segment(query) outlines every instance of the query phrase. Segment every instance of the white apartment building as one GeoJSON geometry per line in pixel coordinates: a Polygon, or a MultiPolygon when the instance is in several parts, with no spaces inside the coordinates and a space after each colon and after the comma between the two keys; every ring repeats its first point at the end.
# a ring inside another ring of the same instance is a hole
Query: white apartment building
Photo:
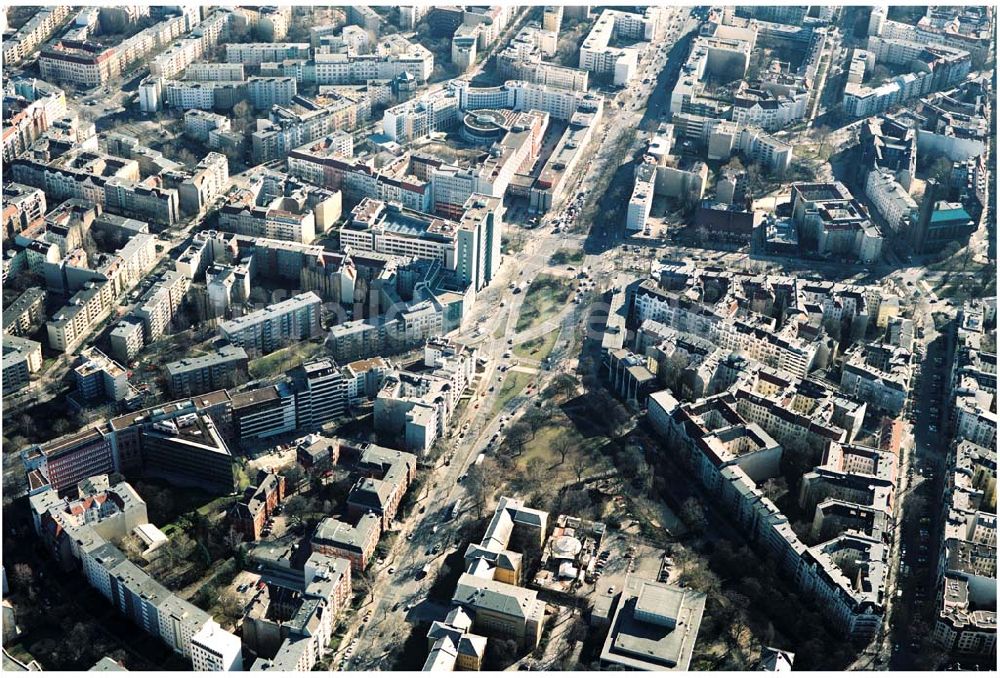
{"type": "Polygon", "coordinates": [[[637,170],[633,192],[629,201],[626,219],[626,230],[631,231],[642,231],[646,228],[653,201],[656,175],[655,166],[647,164],[641,164],[637,170]]]}
{"type": "Polygon", "coordinates": [[[191,651],[192,667],[194,671],[239,671],[243,670],[242,653],[242,644],[239,638],[232,634],[222,630],[218,623],[212,621],[207,624],[196,634],[191,638],[191,651]]]}
{"type": "Polygon", "coordinates": [[[457,97],[439,91],[426,96],[410,100],[386,109],[383,115],[383,132],[393,141],[408,142],[420,139],[434,132],[447,131],[459,122],[459,106],[457,97]]]}
{"type": "Polygon", "coordinates": [[[989,447],[996,444],[997,434],[997,412],[989,407],[997,395],[982,390],[972,394],[963,394],[955,398],[954,410],[955,438],[963,438],[983,447],[989,447]]]}
{"type": "Polygon", "coordinates": [[[292,99],[297,93],[297,81],[290,77],[252,77],[247,80],[246,90],[251,104],[256,110],[268,110],[274,105],[286,106],[292,103],[292,99]]]}
{"type": "Polygon", "coordinates": [[[129,320],[121,320],[109,334],[112,355],[124,365],[130,364],[138,355],[144,344],[142,323],[129,320]]]}
{"type": "Polygon", "coordinates": [[[739,124],[759,127],[768,132],[775,132],[783,129],[797,121],[806,118],[809,93],[804,87],[793,90],[789,88],[776,89],[768,87],[768,83],[764,83],[759,89],[749,87],[744,83],[736,93],[733,102],[732,120],[739,124]]]}
{"type": "Polygon", "coordinates": [[[93,328],[109,314],[115,301],[114,286],[113,281],[91,282],[86,283],[82,289],[71,297],[68,304],[54,314],[46,326],[49,345],[52,349],[68,354],[74,352],[93,328]]]}
{"type": "Polygon", "coordinates": [[[716,343],[723,350],[732,351],[768,366],[780,369],[800,378],[805,377],[813,365],[817,350],[816,344],[781,336],[772,331],[738,320],[734,322],[724,322],[719,325],[718,336],[716,343]]]}
{"type": "Polygon", "coordinates": [[[910,380],[909,353],[904,351],[900,352],[899,357],[890,358],[887,364],[880,366],[872,364],[867,358],[870,349],[879,350],[879,347],[859,347],[845,354],[840,386],[842,392],[856,399],[866,402],[871,406],[887,412],[892,416],[898,416],[903,410],[908,396],[910,380]]]}
{"type": "MultiPolygon", "coordinates": [[[[225,63],[204,62],[200,63],[192,63],[183,70],[185,80],[200,81],[238,81],[246,79],[245,68],[242,63],[225,63]]],[[[162,74],[165,79],[170,79],[182,71],[179,70],[170,75],[162,74]]]]}
{"type": "Polygon", "coordinates": [[[246,86],[245,81],[215,81],[203,82],[170,80],[162,82],[162,102],[169,106],[182,109],[197,109],[209,111],[216,108],[223,109],[231,108],[236,103],[245,98],[246,86]]]}
{"type": "Polygon", "coordinates": [[[317,336],[320,332],[320,308],[323,301],[314,292],[306,292],[238,318],[220,323],[219,327],[220,335],[234,345],[242,347],[249,353],[267,354],[287,344],[299,342],[317,336]]]}
{"type": "Polygon", "coordinates": [[[545,6],[543,12],[542,29],[558,34],[562,22],[564,10],[562,5],[555,5],[553,6],[545,6]]]}
{"type": "Polygon", "coordinates": [[[609,9],[605,10],[597,20],[580,48],[579,68],[601,74],[612,74],[614,85],[625,86],[635,75],[638,64],[638,51],[634,48],[613,48],[609,46],[613,38],[651,42],[659,38],[662,32],[660,24],[660,7],[648,7],[643,15],[609,9]]]}
{"type": "Polygon", "coordinates": [[[476,61],[479,32],[478,27],[473,27],[462,24],[456,29],[451,42],[451,60],[461,73],[465,73],[472,68],[476,61]]]}
{"type": "Polygon", "coordinates": [[[210,152],[200,161],[191,177],[182,182],[178,188],[179,198],[182,208],[188,213],[199,214],[209,207],[215,200],[227,190],[229,185],[228,160],[225,155],[215,152],[210,152]]]}
{"type": "Polygon", "coordinates": [[[471,87],[467,81],[456,80],[450,83],[451,90],[458,96],[459,108],[463,111],[485,109],[512,109],[518,111],[526,111],[535,110],[544,112],[559,120],[569,120],[577,111],[598,112],[603,110],[603,97],[582,91],[575,91],[522,81],[508,81],[503,86],[482,88],[471,87]]]}
{"type": "Polygon", "coordinates": [[[40,7],[29,20],[25,23],[11,36],[3,40],[2,55],[4,66],[14,66],[30,54],[40,45],[47,40],[69,15],[70,6],[40,7]]]}
{"type": "Polygon", "coordinates": [[[185,110],[184,119],[185,134],[204,143],[208,138],[211,131],[228,132],[232,129],[230,120],[225,116],[199,109],[185,110]]]}
{"type": "Polygon", "coordinates": [[[226,44],[226,61],[232,63],[240,63],[246,65],[257,66],[266,62],[278,62],[288,59],[308,59],[311,54],[311,47],[309,43],[281,43],[260,42],[254,43],[226,44]]]}
{"type": "Polygon", "coordinates": [[[869,172],[866,180],[865,189],[866,194],[879,213],[886,221],[892,230],[898,232],[910,223],[914,223],[918,217],[918,207],[915,201],[899,183],[891,172],[879,169],[875,169],[869,172]]]}
{"type": "Polygon", "coordinates": [[[140,301],[140,305],[135,308],[134,313],[143,322],[146,344],[151,343],[163,335],[183,301],[185,295],[190,287],[191,280],[175,271],[167,271],[161,277],[149,290],[140,301]]]}

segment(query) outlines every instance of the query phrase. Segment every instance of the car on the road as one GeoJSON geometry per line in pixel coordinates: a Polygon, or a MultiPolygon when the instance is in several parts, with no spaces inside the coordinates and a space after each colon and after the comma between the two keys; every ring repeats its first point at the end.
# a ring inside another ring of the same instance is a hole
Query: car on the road
{"type": "Polygon", "coordinates": [[[615,591],[615,587],[614,586],[610,586],[607,590],[607,592],[609,595],[613,595],[615,591]]]}
{"type": "Polygon", "coordinates": [[[387,571],[388,574],[391,575],[395,573],[395,569],[397,569],[393,566],[390,566],[387,571]]]}

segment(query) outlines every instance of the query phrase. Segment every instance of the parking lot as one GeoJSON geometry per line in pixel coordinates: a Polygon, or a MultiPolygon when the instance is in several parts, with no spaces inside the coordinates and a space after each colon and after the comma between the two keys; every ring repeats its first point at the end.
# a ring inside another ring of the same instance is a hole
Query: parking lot
{"type": "Polygon", "coordinates": [[[660,580],[662,576],[668,578],[673,575],[663,567],[664,551],[636,540],[618,532],[607,534],[602,542],[596,566],[593,595],[614,595],[623,590],[626,576],[632,575],[653,580],[660,580]]]}

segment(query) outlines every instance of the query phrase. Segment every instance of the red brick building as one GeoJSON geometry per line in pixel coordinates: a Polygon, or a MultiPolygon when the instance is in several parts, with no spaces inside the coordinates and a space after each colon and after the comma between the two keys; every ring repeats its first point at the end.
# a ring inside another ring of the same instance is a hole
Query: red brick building
{"type": "Polygon", "coordinates": [[[233,521],[235,529],[241,533],[247,541],[254,541],[260,539],[261,533],[268,518],[272,515],[276,507],[285,497],[285,480],[282,476],[272,473],[261,471],[258,476],[256,485],[249,487],[245,491],[243,500],[237,503],[233,511],[233,521]]]}

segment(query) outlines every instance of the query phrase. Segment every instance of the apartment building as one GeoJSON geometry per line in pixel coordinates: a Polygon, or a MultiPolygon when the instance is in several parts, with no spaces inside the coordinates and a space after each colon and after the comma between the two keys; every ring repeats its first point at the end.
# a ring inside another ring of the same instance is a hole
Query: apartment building
{"type": "Polygon", "coordinates": [[[893,416],[898,416],[902,411],[909,394],[911,374],[911,357],[908,351],[894,346],[870,344],[852,347],[844,354],[840,387],[843,392],[893,416]]]}
{"type": "Polygon", "coordinates": [[[370,444],[362,453],[357,468],[363,474],[352,488],[347,498],[348,515],[350,519],[358,519],[364,515],[373,513],[381,518],[383,531],[390,529],[404,494],[415,477],[418,458],[412,454],[370,444]]]}
{"type": "Polygon", "coordinates": [[[567,180],[571,177],[584,154],[583,150],[587,147],[603,114],[601,108],[591,112],[579,111],[572,116],[566,129],[557,142],[530,189],[529,200],[530,208],[536,211],[545,211],[550,209],[553,203],[563,195],[568,185],[567,180]]]}
{"type": "Polygon", "coordinates": [[[744,82],[733,95],[732,120],[738,124],[758,127],[768,132],[774,132],[784,129],[807,116],[808,90],[803,87],[795,88],[777,88],[767,83],[763,83],[758,87],[753,87],[744,82]]]}
{"type": "Polygon", "coordinates": [[[131,364],[144,346],[144,327],[141,320],[131,317],[121,320],[112,330],[109,336],[112,355],[122,364],[131,364]]]}
{"type": "Polygon", "coordinates": [[[286,382],[279,382],[278,384],[236,394],[232,398],[232,416],[234,437],[243,447],[270,437],[294,431],[296,427],[295,395],[286,382]]]}
{"type": "Polygon", "coordinates": [[[92,345],[80,353],[81,361],[73,370],[78,393],[86,401],[92,401],[107,400],[111,402],[117,402],[128,397],[130,390],[125,369],[120,365],[105,355],[96,347],[92,345]]]}
{"type": "Polygon", "coordinates": [[[35,51],[35,49],[51,37],[58,27],[63,25],[70,12],[70,6],[41,7],[11,36],[3,40],[3,64],[9,67],[15,66],[21,61],[35,51]]]}
{"type": "MultiPolygon", "coordinates": [[[[159,97],[166,106],[187,110],[194,109],[207,111],[232,109],[237,103],[247,98],[247,81],[203,81],[165,80],[160,82],[161,93],[159,97]]],[[[160,106],[153,106],[149,111],[158,111],[160,106]]]]}
{"type": "Polygon", "coordinates": [[[397,371],[386,376],[376,396],[374,406],[375,430],[381,440],[419,454],[425,454],[439,437],[445,433],[447,424],[471,379],[477,352],[467,347],[451,346],[444,349],[435,341],[429,352],[425,351],[424,367],[433,368],[428,372],[397,371]]]}
{"type": "Polygon", "coordinates": [[[145,343],[149,344],[163,336],[173,320],[174,316],[180,308],[191,283],[191,279],[175,271],[166,271],[149,289],[141,298],[138,306],[134,307],[133,314],[143,323],[145,343]]]}
{"type": "Polygon", "coordinates": [[[313,553],[305,563],[303,583],[294,588],[275,585],[259,589],[255,592],[242,622],[244,647],[258,656],[250,671],[310,671],[326,652],[332,638],[338,615],[349,601],[351,589],[350,576],[350,565],[346,560],[313,553]]]}
{"type": "Polygon", "coordinates": [[[781,336],[768,327],[752,322],[738,320],[731,322],[720,323],[716,343],[721,349],[734,352],[762,364],[782,370],[800,378],[805,377],[814,366],[818,347],[814,342],[809,342],[790,336],[781,336]]]}
{"type": "Polygon", "coordinates": [[[254,109],[261,110],[269,110],[273,105],[289,106],[297,93],[297,84],[295,78],[285,77],[250,77],[247,81],[246,87],[248,98],[254,109]]]}
{"type": "Polygon", "coordinates": [[[729,390],[734,396],[734,406],[738,414],[747,421],[765,427],[779,444],[796,448],[823,449],[831,442],[850,443],[859,435],[868,407],[867,402],[850,399],[818,382],[810,379],[797,379],[789,374],[772,368],[755,366],[738,374],[732,381],[729,390]]]}
{"type": "Polygon", "coordinates": [[[950,87],[962,81],[971,70],[971,60],[968,52],[943,45],[882,38],[873,35],[868,42],[868,51],[872,53],[876,62],[899,66],[917,62],[921,64],[921,68],[915,72],[905,73],[873,88],[861,84],[848,82],[845,86],[842,104],[846,113],[853,116],[864,117],[880,114],[910,99],[926,95],[934,91],[950,87]]]}
{"type": "MultiPolygon", "coordinates": [[[[254,267],[269,271],[280,279],[299,284],[302,289],[313,291],[323,299],[346,303],[353,303],[357,272],[352,258],[317,246],[264,238],[257,238],[214,231],[204,231],[195,235],[192,244],[177,260],[174,267],[185,276],[200,276],[214,262],[218,261],[220,265],[238,267],[250,257],[254,267]]],[[[313,214],[320,214],[320,207],[318,203],[313,214]]],[[[319,220],[325,224],[327,217],[325,213],[319,220]]]]}
{"type": "Polygon", "coordinates": [[[370,159],[365,160],[345,158],[341,154],[340,145],[333,140],[325,139],[318,144],[297,149],[288,154],[288,165],[289,173],[324,188],[342,191],[345,198],[359,202],[366,197],[388,202],[395,201],[410,209],[428,213],[432,207],[432,192],[430,182],[419,179],[413,174],[411,156],[403,155],[394,162],[376,169],[370,159]]]}
{"type": "Polygon", "coordinates": [[[502,219],[500,215],[500,199],[473,194],[464,202],[461,221],[455,222],[408,209],[396,203],[386,203],[368,198],[363,199],[352,212],[352,221],[341,228],[341,247],[355,250],[439,260],[446,269],[454,271],[461,286],[472,285],[477,291],[490,283],[499,267],[499,247],[502,234],[502,219]]]}
{"type": "MultiPolygon", "coordinates": [[[[246,80],[245,67],[242,63],[224,63],[203,62],[199,63],[192,63],[183,70],[185,80],[198,81],[239,81],[246,80]]],[[[172,79],[180,70],[174,73],[157,73],[166,79],[172,79]]]]}
{"type": "Polygon", "coordinates": [[[207,659],[211,657],[229,656],[225,668],[240,667],[240,642],[237,637],[221,630],[209,615],[173,594],[128,560],[109,540],[123,538],[147,523],[145,504],[128,483],[110,484],[107,474],[97,474],[80,479],[75,498],[60,498],[55,489],[34,495],[31,500],[35,530],[65,564],[78,560],[89,584],[99,591],[123,615],[147,633],[156,637],[177,653],[193,659],[196,668],[203,670],[225,670],[207,659]],[[202,633],[205,628],[211,631],[207,640],[202,633]],[[202,639],[197,646],[192,641],[196,636],[202,639]]]}
{"type": "MultiPolygon", "coordinates": [[[[2,155],[4,164],[9,163],[29,149],[42,134],[67,114],[65,91],[40,79],[12,78],[4,88],[2,155]]],[[[8,41],[3,43],[6,50],[8,41]]]]}
{"type": "Polygon", "coordinates": [[[864,263],[875,261],[880,256],[883,238],[877,227],[869,220],[866,209],[851,194],[843,184],[837,182],[830,184],[792,184],[792,220],[799,230],[800,237],[813,244],[820,254],[851,256],[864,263]]]}
{"type": "Polygon", "coordinates": [[[663,28],[660,24],[660,7],[648,7],[642,15],[610,9],[604,10],[585,39],[580,49],[579,65],[580,69],[610,76],[615,85],[624,86],[634,77],[638,66],[638,50],[634,48],[615,48],[610,46],[611,41],[615,39],[653,42],[661,36],[663,28]]]}
{"type": "Polygon", "coordinates": [[[238,63],[247,66],[258,66],[266,62],[278,62],[288,59],[308,59],[312,50],[309,43],[256,42],[258,43],[231,43],[226,45],[226,56],[225,61],[229,63],[238,63]]]}
{"type": "MultiPolygon", "coordinates": [[[[123,216],[168,225],[176,222],[179,214],[177,190],[161,188],[153,178],[140,182],[120,176],[102,176],[87,170],[71,169],[20,159],[11,163],[11,173],[17,181],[41,188],[53,199],[81,198],[102,206],[107,211],[123,216]]],[[[112,170],[117,166],[126,175],[132,166],[118,161],[109,164],[106,159],[96,161],[94,169],[107,167],[112,170]]]]}
{"type": "Polygon", "coordinates": [[[29,333],[37,325],[44,320],[44,304],[46,297],[46,291],[39,287],[30,287],[3,309],[3,330],[5,335],[11,335],[22,336],[29,333]]]}
{"type": "Polygon", "coordinates": [[[65,39],[57,41],[42,49],[39,56],[38,64],[41,75],[44,80],[69,83],[86,87],[102,86],[119,77],[121,72],[121,63],[116,50],[90,41],[65,39]]]}
{"type": "Polygon", "coordinates": [[[542,25],[543,30],[550,31],[556,34],[559,32],[564,14],[564,8],[560,5],[544,6],[542,25]]]}
{"type": "Polygon", "coordinates": [[[241,347],[225,345],[206,355],[184,358],[178,361],[165,364],[163,368],[171,395],[178,397],[197,395],[211,391],[238,386],[247,372],[248,358],[246,351],[241,347]]]}
{"type": "Polygon", "coordinates": [[[682,66],[678,80],[670,94],[669,109],[675,118],[679,114],[691,114],[716,118],[729,117],[724,115],[726,101],[713,96],[706,96],[705,81],[713,76],[728,79],[741,79],[745,76],[757,39],[757,28],[753,24],[746,27],[719,24],[707,26],[705,31],[694,39],[689,56],[682,66]]]}
{"type": "Polygon", "coordinates": [[[682,135],[699,139],[707,144],[707,159],[712,160],[726,160],[734,154],[738,153],[751,162],[758,162],[780,176],[790,167],[793,157],[793,147],[755,127],[738,124],[730,121],[714,119],[696,115],[691,116],[675,114],[674,121],[682,135]]]}
{"type": "Polygon", "coordinates": [[[386,109],[383,114],[383,130],[387,137],[397,142],[409,142],[421,139],[435,132],[445,132],[457,125],[459,120],[459,107],[457,97],[444,95],[439,92],[429,94],[406,101],[386,109]]]}
{"type": "Polygon", "coordinates": [[[222,630],[216,622],[205,625],[191,640],[191,655],[193,671],[241,671],[243,666],[242,661],[242,644],[239,638],[232,634],[222,630]]]}
{"type": "Polygon", "coordinates": [[[381,533],[382,519],[373,513],[369,513],[362,516],[353,524],[332,518],[326,518],[319,523],[312,537],[311,544],[313,553],[347,559],[351,564],[352,571],[363,572],[371,561],[381,533]]]}
{"type": "Polygon", "coordinates": [[[865,193],[871,201],[877,211],[886,221],[892,231],[899,232],[906,228],[919,217],[917,204],[909,194],[897,181],[894,175],[889,172],[878,170],[869,171],[865,184],[865,193]]]}
{"type": "Polygon", "coordinates": [[[207,142],[211,132],[225,133],[231,131],[230,118],[204,110],[193,109],[184,111],[184,124],[185,134],[198,141],[207,142]]]}
{"type": "Polygon", "coordinates": [[[200,214],[209,208],[215,200],[225,192],[229,186],[228,159],[222,153],[210,152],[198,163],[190,177],[181,182],[178,187],[179,205],[182,211],[188,214],[200,214]]]}
{"type": "Polygon", "coordinates": [[[938,566],[939,584],[937,594],[940,606],[931,638],[947,651],[973,660],[995,654],[996,641],[995,582],[996,494],[996,454],[994,449],[959,439],[952,448],[946,475],[944,500],[946,517],[943,529],[944,552],[938,566]]]}
{"type": "Polygon", "coordinates": [[[31,375],[42,367],[41,343],[5,332],[2,341],[2,369],[4,394],[12,393],[29,384],[31,375]]]}
{"type": "Polygon", "coordinates": [[[73,353],[87,337],[92,329],[109,315],[117,296],[114,292],[112,281],[106,280],[101,282],[87,281],[82,289],[74,294],[65,306],[54,314],[46,325],[48,341],[51,348],[66,354],[73,353]]]}
{"type": "Polygon", "coordinates": [[[656,174],[656,166],[644,163],[637,168],[635,181],[632,194],[629,200],[626,217],[626,231],[646,231],[647,223],[651,210],[655,192],[656,174]]]}
{"type": "Polygon", "coordinates": [[[285,480],[283,476],[264,471],[260,471],[254,485],[247,488],[244,492],[242,500],[238,502],[233,509],[232,517],[235,527],[247,541],[254,541],[259,540],[265,523],[273,514],[276,507],[285,498],[285,480]]]}
{"type": "Polygon", "coordinates": [[[303,363],[289,372],[291,388],[295,394],[296,425],[299,430],[314,432],[320,430],[324,425],[344,416],[347,411],[348,398],[346,378],[343,370],[331,360],[326,358],[303,363]]]}
{"type": "Polygon", "coordinates": [[[245,348],[249,353],[263,355],[271,352],[285,345],[302,341],[318,336],[321,330],[320,319],[320,309],[322,301],[314,292],[307,292],[235,319],[222,322],[219,326],[220,335],[234,345],[245,348]]]}
{"type": "Polygon", "coordinates": [[[31,517],[34,529],[54,558],[64,567],[70,566],[73,560],[79,558],[79,552],[70,533],[65,528],[91,528],[103,539],[120,539],[129,535],[139,526],[148,523],[146,504],[128,482],[111,483],[108,475],[98,475],[87,478],[76,485],[76,493],[62,495],[54,489],[48,489],[30,496],[31,517]]]}
{"type": "Polygon", "coordinates": [[[650,422],[693,471],[707,491],[717,497],[721,507],[728,512],[758,550],[773,555],[781,572],[800,590],[812,597],[828,616],[829,621],[845,636],[860,640],[874,637],[882,623],[888,570],[888,547],[880,538],[849,531],[809,548],[796,536],[787,519],[758,487],[770,471],[764,464],[746,468],[738,460],[749,453],[751,462],[763,449],[760,434],[747,438],[753,431],[732,407],[731,395],[725,394],[682,405],[666,390],[650,395],[648,403],[650,422]],[[848,557],[862,566],[857,579],[849,578],[843,568],[848,557]]]}
{"type": "Polygon", "coordinates": [[[346,97],[323,95],[311,100],[298,97],[307,104],[295,109],[277,106],[272,108],[267,121],[258,121],[258,129],[251,134],[252,156],[258,163],[289,156],[292,150],[341,130],[353,129],[358,119],[358,104],[346,97]]]}
{"type": "Polygon", "coordinates": [[[341,195],[339,191],[298,191],[290,195],[278,196],[263,206],[258,206],[246,200],[232,199],[220,210],[220,226],[234,231],[240,235],[299,243],[310,243],[329,226],[339,219],[341,208],[341,195]]]}

